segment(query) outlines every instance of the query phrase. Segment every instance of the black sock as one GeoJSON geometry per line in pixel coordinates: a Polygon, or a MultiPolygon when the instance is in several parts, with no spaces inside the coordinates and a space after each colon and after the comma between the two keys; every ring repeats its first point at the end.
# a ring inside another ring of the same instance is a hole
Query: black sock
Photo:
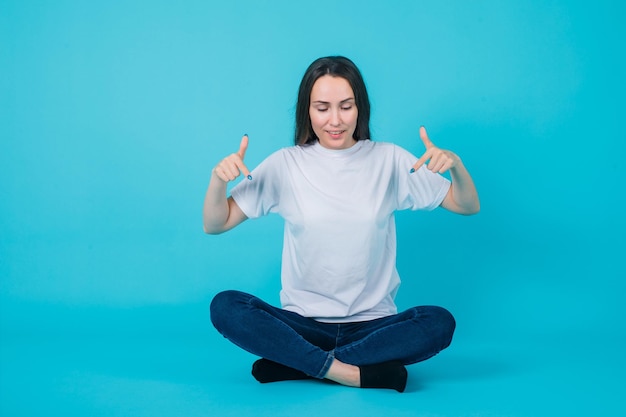
{"type": "Polygon", "coordinates": [[[399,392],[403,392],[405,389],[408,375],[406,369],[400,361],[392,361],[383,363],[377,364],[359,366],[360,372],[360,380],[362,388],[387,388],[394,389],[399,392]]]}
{"type": "Polygon", "coordinates": [[[263,358],[256,361],[253,365],[252,370],[252,374],[259,382],[264,383],[291,380],[301,380],[310,378],[308,375],[300,371],[278,363],[263,358]]]}

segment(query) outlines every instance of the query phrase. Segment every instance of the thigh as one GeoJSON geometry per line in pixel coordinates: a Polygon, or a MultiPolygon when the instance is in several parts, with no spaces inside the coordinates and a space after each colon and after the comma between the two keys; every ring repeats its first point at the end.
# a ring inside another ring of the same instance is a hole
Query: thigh
{"type": "MultiPolygon", "coordinates": [[[[211,304],[211,318],[215,327],[223,334],[222,328],[232,326],[246,326],[255,327],[261,330],[265,327],[260,323],[267,323],[268,316],[274,319],[270,323],[275,322],[273,326],[277,325],[286,326],[294,331],[306,341],[327,351],[334,349],[336,340],[337,326],[318,322],[313,319],[273,306],[257,297],[240,291],[224,291],[216,296],[211,304]]],[[[264,328],[268,333],[275,333],[269,328],[264,328]]],[[[259,333],[258,337],[271,336],[259,333]]]]}
{"type": "Polygon", "coordinates": [[[337,358],[356,365],[378,363],[393,360],[400,360],[406,364],[418,362],[430,358],[445,348],[450,344],[455,327],[455,322],[453,317],[446,309],[435,306],[418,306],[398,314],[366,322],[342,324],[339,331],[338,346],[335,352],[337,358]]]}
{"type": "Polygon", "coordinates": [[[322,378],[326,373],[333,360],[332,350],[335,338],[326,328],[313,320],[273,306],[252,295],[236,291],[225,291],[215,296],[211,304],[211,320],[218,331],[236,345],[253,354],[301,371],[316,378],[322,378]]]}

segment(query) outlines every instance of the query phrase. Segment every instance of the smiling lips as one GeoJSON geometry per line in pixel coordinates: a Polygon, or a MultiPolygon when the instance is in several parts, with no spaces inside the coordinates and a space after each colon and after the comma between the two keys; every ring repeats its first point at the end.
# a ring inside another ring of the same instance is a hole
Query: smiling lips
{"type": "Polygon", "coordinates": [[[346,130],[342,130],[338,131],[327,131],[327,132],[331,137],[335,139],[339,139],[345,131],[346,130]]]}

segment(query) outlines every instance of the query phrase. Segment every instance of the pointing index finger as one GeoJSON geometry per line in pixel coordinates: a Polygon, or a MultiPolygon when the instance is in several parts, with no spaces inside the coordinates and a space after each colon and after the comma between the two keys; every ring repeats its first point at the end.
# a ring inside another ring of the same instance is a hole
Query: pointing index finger
{"type": "Polygon", "coordinates": [[[244,134],[241,141],[239,150],[237,154],[241,160],[241,163],[236,163],[241,172],[246,176],[248,180],[252,180],[252,177],[248,169],[244,163],[243,160],[248,147],[249,139],[247,134],[244,134]]]}
{"type": "Polygon", "coordinates": [[[412,173],[420,169],[431,157],[431,151],[427,150],[418,160],[413,166],[410,171],[410,173],[412,173]]]}
{"type": "Polygon", "coordinates": [[[239,149],[238,154],[243,161],[248,145],[249,139],[247,134],[245,134],[242,138],[239,149]]]}
{"type": "Polygon", "coordinates": [[[420,137],[426,148],[425,152],[418,160],[413,166],[410,171],[411,174],[416,171],[422,167],[431,157],[431,149],[435,146],[429,138],[426,130],[424,126],[422,125],[419,130],[420,134],[420,137]]]}

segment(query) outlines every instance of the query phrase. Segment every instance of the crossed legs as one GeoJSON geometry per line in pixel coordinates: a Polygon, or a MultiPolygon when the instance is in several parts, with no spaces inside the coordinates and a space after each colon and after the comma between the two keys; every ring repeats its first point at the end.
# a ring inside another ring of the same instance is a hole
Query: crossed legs
{"type": "Polygon", "coordinates": [[[211,320],[218,331],[236,345],[263,358],[253,365],[253,374],[261,383],[288,379],[325,378],[347,386],[389,388],[403,392],[407,376],[404,365],[419,362],[433,356],[450,344],[455,326],[454,318],[448,311],[440,307],[428,306],[416,307],[395,315],[365,322],[347,323],[322,323],[270,305],[254,296],[236,291],[227,291],[217,294],[211,304],[211,320]]]}

